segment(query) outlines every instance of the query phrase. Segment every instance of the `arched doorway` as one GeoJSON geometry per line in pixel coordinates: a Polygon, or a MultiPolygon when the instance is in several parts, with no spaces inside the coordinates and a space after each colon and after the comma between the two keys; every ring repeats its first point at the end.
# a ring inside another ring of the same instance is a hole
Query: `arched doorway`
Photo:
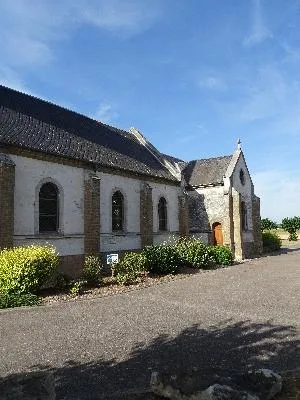
{"type": "Polygon", "coordinates": [[[216,245],[222,245],[223,243],[223,237],[222,228],[222,224],[218,222],[215,222],[212,227],[213,231],[213,244],[216,245]]]}

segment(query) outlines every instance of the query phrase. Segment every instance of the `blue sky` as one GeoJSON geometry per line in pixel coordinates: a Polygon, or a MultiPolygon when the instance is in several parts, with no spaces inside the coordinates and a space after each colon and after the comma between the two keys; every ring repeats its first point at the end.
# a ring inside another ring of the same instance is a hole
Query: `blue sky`
{"type": "Polygon", "coordinates": [[[133,126],[138,128],[159,150],[187,160],[232,154],[239,136],[257,192],[261,198],[263,215],[278,220],[286,216],[300,215],[300,0],[50,0],[0,0],[0,82],[10,87],[30,93],[119,127],[127,129],[133,126]]]}

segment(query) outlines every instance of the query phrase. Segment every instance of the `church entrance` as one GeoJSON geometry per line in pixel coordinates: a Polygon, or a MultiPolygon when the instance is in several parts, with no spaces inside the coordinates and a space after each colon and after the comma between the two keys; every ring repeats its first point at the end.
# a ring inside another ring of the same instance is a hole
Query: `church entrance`
{"type": "Polygon", "coordinates": [[[217,222],[212,225],[213,230],[213,244],[216,245],[222,245],[223,243],[223,237],[222,228],[222,224],[218,222],[217,222]]]}

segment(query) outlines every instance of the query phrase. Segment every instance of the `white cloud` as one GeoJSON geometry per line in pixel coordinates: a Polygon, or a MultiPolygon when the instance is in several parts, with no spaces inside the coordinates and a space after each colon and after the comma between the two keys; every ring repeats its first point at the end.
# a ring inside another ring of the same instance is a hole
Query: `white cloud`
{"type": "Polygon", "coordinates": [[[268,39],[272,38],[273,36],[272,34],[265,24],[263,19],[262,10],[261,0],[252,0],[253,4],[253,15],[252,30],[249,36],[247,36],[244,40],[243,44],[246,46],[251,46],[259,44],[268,39]]]}
{"type": "Polygon", "coordinates": [[[259,70],[256,79],[253,79],[250,84],[250,78],[245,87],[245,100],[239,103],[239,107],[238,118],[245,123],[272,117],[278,115],[279,110],[282,111],[291,93],[291,89],[280,71],[273,67],[266,67],[259,70]]]}
{"type": "Polygon", "coordinates": [[[216,76],[211,75],[199,80],[198,82],[198,86],[201,88],[209,89],[214,90],[223,90],[227,88],[226,84],[224,80],[216,76]]]}
{"type": "Polygon", "coordinates": [[[118,116],[118,114],[114,111],[112,106],[108,104],[102,103],[99,106],[98,110],[96,112],[92,117],[95,119],[100,121],[101,122],[109,124],[116,120],[118,116]]]}
{"type": "Polygon", "coordinates": [[[27,70],[35,70],[48,65],[55,57],[55,50],[58,43],[69,38],[77,28],[83,25],[89,25],[111,32],[116,32],[126,37],[130,35],[136,35],[150,28],[155,21],[160,18],[162,11],[162,2],[155,0],[150,3],[145,0],[55,0],[48,1],[29,0],[0,0],[0,45],[1,51],[0,70],[9,69],[17,75],[18,70],[21,78],[27,70]]]}
{"type": "Polygon", "coordinates": [[[130,35],[139,33],[149,28],[156,19],[160,17],[162,11],[157,2],[152,2],[150,7],[148,2],[137,0],[107,0],[105,1],[98,1],[86,8],[82,7],[78,7],[78,15],[86,22],[101,28],[107,29],[111,31],[123,31],[130,35]]]}
{"type": "Polygon", "coordinates": [[[300,190],[299,171],[291,170],[270,169],[263,172],[254,173],[252,177],[255,187],[256,194],[261,198],[261,213],[262,217],[268,217],[279,222],[285,217],[291,217],[295,215],[300,215],[299,199],[300,197],[300,190]]]}

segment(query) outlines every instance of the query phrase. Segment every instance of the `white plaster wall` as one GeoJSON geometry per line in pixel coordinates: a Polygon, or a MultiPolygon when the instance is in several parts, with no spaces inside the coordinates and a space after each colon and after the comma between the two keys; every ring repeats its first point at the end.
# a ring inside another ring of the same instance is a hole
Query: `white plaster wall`
{"type": "Polygon", "coordinates": [[[131,250],[140,248],[140,181],[135,179],[99,172],[98,175],[100,179],[100,220],[101,226],[100,245],[101,251],[106,252],[122,250],[131,250]],[[113,193],[118,190],[124,195],[125,217],[125,227],[124,234],[116,233],[112,232],[111,220],[112,210],[111,198],[113,193]]]}
{"type": "Polygon", "coordinates": [[[166,185],[149,181],[143,182],[139,180],[121,176],[98,172],[97,174],[100,179],[100,214],[101,224],[100,247],[102,252],[106,252],[128,250],[140,249],[141,244],[140,231],[140,192],[142,183],[147,183],[152,189],[154,235],[153,240],[155,244],[161,243],[168,240],[174,235],[178,235],[179,228],[178,213],[178,196],[180,192],[180,187],[166,185]],[[125,228],[124,233],[113,233],[111,223],[111,199],[112,195],[116,190],[120,190],[124,196],[125,206],[125,228]],[[162,195],[166,198],[168,210],[168,232],[164,233],[158,232],[158,217],[157,208],[158,200],[162,195]]]}
{"type": "Polygon", "coordinates": [[[14,236],[14,246],[27,246],[31,244],[42,245],[49,244],[53,245],[56,249],[59,255],[76,255],[84,253],[84,235],[69,235],[71,236],[65,235],[67,236],[60,236],[54,237],[54,236],[46,238],[40,238],[36,236],[31,237],[29,236],[14,236]]]}
{"type": "Polygon", "coordinates": [[[153,243],[158,244],[171,241],[179,237],[179,212],[178,197],[181,193],[181,188],[177,186],[171,186],[163,184],[148,182],[148,183],[152,188],[153,212],[153,243]],[[161,197],[165,197],[167,204],[167,232],[159,232],[158,206],[158,202],[161,197]]]}
{"type": "Polygon", "coordinates": [[[83,254],[83,241],[84,227],[83,223],[84,207],[84,169],[13,155],[9,155],[15,164],[15,212],[14,235],[14,242],[16,245],[48,242],[56,246],[61,255],[83,254]],[[36,189],[40,183],[48,178],[57,183],[59,187],[63,188],[63,193],[60,193],[61,198],[60,205],[60,234],[47,236],[37,234],[37,213],[36,202],[38,199],[36,189]]]}
{"type": "Polygon", "coordinates": [[[167,205],[167,214],[168,220],[167,227],[169,233],[178,233],[179,229],[178,208],[178,197],[181,192],[181,188],[177,186],[171,186],[163,184],[148,182],[148,183],[152,188],[153,210],[153,229],[154,233],[159,233],[158,207],[159,198],[163,197],[166,199],[167,205]]]}
{"type": "MultiPolygon", "coordinates": [[[[68,255],[83,254],[84,250],[84,179],[86,171],[79,168],[18,156],[10,155],[16,166],[15,199],[15,224],[14,241],[15,245],[43,244],[47,242],[54,245],[61,255],[68,255]],[[37,196],[37,188],[40,183],[49,178],[62,188],[62,194],[60,202],[61,213],[60,224],[60,233],[56,235],[39,235],[37,231],[37,224],[38,218],[36,206],[37,196]]],[[[100,221],[101,225],[100,246],[102,252],[140,249],[140,198],[141,180],[99,172],[97,174],[100,179],[100,221]],[[125,233],[113,233],[111,225],[111,197],[115,190],[119,190],[124,194],[125,204],[125,233]]],[[[152,187],[153,209],[154,243],[161,243],[168,240],[179,233],[178,209],[178,198],[182,188],[153,182],[146,182],[152,187]],[[161,196],[166,198],[168,210],[168,232],[162,233],[158,231],[158,219],[157,204],[161,196]]]]}
{"type": "Polygon", "coordinates": [[[253,236],[251,232],[253,228],[252,217],[252,190],[251,179],[244,160],[243,156],[241,155],[238,160],[232,175],[233,188],[241,194],[241,200],[244,201],[247,207],[248,225],[248,232],[243,232],[243,239],[246,241],[253,241],[253,236]],[[240,170],[243,169],[244,173],[245,180],[245,184],[243,186],[240,180],[240,170]]]}

